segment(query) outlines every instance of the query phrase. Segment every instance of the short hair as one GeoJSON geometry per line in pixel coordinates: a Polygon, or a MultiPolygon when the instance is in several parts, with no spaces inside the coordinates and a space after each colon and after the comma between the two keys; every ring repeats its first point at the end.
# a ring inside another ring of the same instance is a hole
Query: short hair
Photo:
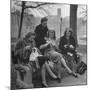
{"type": "Polygon", "coordinates": [[[49,20],[45,17],[41,19],[41,23],[45,21],[47,21],[49,20]]]}

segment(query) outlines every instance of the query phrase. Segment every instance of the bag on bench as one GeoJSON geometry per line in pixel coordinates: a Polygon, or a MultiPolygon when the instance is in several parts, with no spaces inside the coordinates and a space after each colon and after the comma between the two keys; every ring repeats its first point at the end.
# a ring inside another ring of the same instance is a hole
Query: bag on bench
{"type": "Polygon", "coordinates": [[[81,74],[80,75],[84,74],[87,69],[87,65],[82,61],[81,61],[77,68],[77,73],[81,74]]]}

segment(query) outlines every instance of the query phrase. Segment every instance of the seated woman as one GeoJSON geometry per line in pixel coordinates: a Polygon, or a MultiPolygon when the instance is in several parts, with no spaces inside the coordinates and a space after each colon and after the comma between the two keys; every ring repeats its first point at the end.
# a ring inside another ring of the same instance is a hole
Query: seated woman
{"type": "MultiPolygon", "coordinates": [[[[29,58],[32,51],[33,47],[35,47],[35,43],[34,38],[35,38],[35,34],[30,32],[30,33],[27,34],[24,39],[21,39],[17,42],[15,50],[15,54],[19,62],[18,62],[23,70],[25,67],[25,70],[27,70],[31,69],[31,66],[29,62],[29,58]]],[[[47,71],[50,75],[52,78],[57,79],[57,78],[54,74],[49,67],[49,66],[46,61],[48,60],[46,56],[39,56],[38,59],[38,63],[40,67],[41,71],[42,85],[44,87],[48,87],[48,86],[46,82],[46,75],[45,77],[46,69],[47,71]]],[[[21,74],[22,80],[23,80],[25,75],[21,74]]],[[[32,78],[31,75],[30,77],[32,78]]]]}
{"type": "Polygon", "coordinates": [[[75,40],[73,36],[72,35],[72,29],[70,28],[66,28],[65,32],[64,33],[64,37],[63,35],[60,39],[59,45],[59,49],[60,49],[62,54],[64,55],[68,55],[73,56],[76,63],[78,63],[78,59],[76,51],[76,45],[77,45],[75,40]]]}
{"type": "Polygon", "coordinates": [[[55,31],[49,31],[48,34],[48,38],[46,38],[46,42],[48,43],[45,44],[40,46],[41,52],[43,49],[47,56],[50,56],[51,60],[54,64],[56,67],[57,65],[58,71],[57,69],[58,73],[58,76],[57,76],[60,80],[61,78],[61,74],[60,67],[61,69],[61,65],[62,63],[64,67],[68,70],[69,74],[74,75],[72,76],[77,77],[76,73],[71,70],[67,65],[62,55],[63,54],[61,54],[56,51],[57,47],[55,40],[55,31]]]}

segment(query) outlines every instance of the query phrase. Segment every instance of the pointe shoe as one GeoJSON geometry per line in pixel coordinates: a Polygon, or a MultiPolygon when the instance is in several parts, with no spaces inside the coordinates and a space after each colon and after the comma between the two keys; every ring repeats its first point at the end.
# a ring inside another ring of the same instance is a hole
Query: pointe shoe
{"type": "Polygon", "coordinates": [[[43,86],[41,87],[47,87],[49,86],[45,83],[40,84],[43,86]]]}

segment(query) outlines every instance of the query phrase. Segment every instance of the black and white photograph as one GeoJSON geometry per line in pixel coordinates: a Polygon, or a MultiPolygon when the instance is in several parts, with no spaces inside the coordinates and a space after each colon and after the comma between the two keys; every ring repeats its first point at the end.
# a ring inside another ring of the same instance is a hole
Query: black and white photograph
{"type": "Polygon", "coordinates": [[[11,38],[10,36],[11,42],[11,46],[10,44],[11,49],[10,54],[11,52],[10,68],[11,70],[10,75],[11,73],[10,82],[11,80],[10,86],[11,90],[23,89],[42,88],[59,87],[74,86],[87,85],[87,9],[88,11],[87,6],[86,4],[78,4],[60,3],[32,1],[11,0],[10,1],[10,22],[11,30],[10,29],[11,38]]]}

